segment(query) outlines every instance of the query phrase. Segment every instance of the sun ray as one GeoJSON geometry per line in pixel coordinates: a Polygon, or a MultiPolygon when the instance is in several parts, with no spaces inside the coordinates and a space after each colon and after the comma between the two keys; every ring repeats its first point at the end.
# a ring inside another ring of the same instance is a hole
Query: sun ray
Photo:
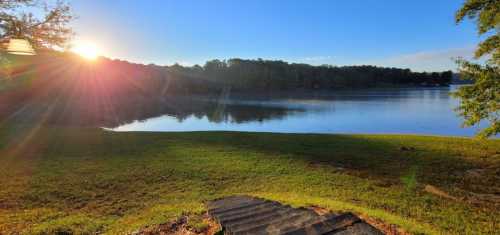
{"type": "Polygon", "coordinates": [[[95,44],[87,42],[79,42],[75,44],[75,46],[70,50],[77,54],[89,60],[95,60],[100,54],[98,47],[95,44]]]}

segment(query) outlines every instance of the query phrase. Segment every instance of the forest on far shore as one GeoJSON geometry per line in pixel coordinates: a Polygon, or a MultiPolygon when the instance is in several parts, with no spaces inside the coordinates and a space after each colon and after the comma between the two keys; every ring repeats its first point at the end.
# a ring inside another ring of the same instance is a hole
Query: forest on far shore
{"type": "Polygon", "coordinates": [[[413,86],[445,86],[451,83],[453,75],[451,71],[437,72],[414,72],[409,69],[378,67],[369,65],[351,66],[339,66],[327,65],[315,66],[307,64],[289,63],[279,60],[268,60],[258,59],[254,60],[233,58],[228,60],[211,60],[206,62],[204,66],[196,65],[189,67],[176,64],[165,68],[166,70],[178,76],[193,78],[211,83],[217,87],[229,87],[234,90],[247,91],[287,91],[299,89],[308,90],[354,88],[413,86]]]}
{"type": "MultiPolygon", "coordinates": [[[[151,79],[163,87],[169,85],[177,88],[172,92],[205,93],[218,92],[223,89],[229,88],[235,91],[263,92],[268,91],[320,90],[351,88],[389,87],[420,86],[445,86],[451,84],[453,77],[452,71],[436,72],[415,72],[408,69],[385,67],[379,67],[370,65],[342,66],[325,65],[315,66],[307,64],[291,63],[279,60],[247,59],[236,58],[225,60],[209,60],[204,65],[184,66],[177,64],[169,66],[160,66],[152,64],[147,65],[132,63],[120,60],[112,60],[101,56],[97,61],[92,62],[89,66],[99,69],[129,71],[121,76],[136,80],[142,83],[146,83],[151,79]]],[[[6,74],[0,76],[15,78],[20,70],[29,70],[29,67],[20,67],[15,65],[32,63],[31,68],[43,65],[44,61],[48,64],[57,60],[58,64],[62,64],[66,67],[71,67],[76,63],[82,63],[74,54],[49,51],[34,57],[4,55],[5,60],[2,64],[2,69],[6,74]]],[[[100,74],[94,76],[104,76],[107,72],[100,74]]],[[[126,82],[125,78],[121,82],[126,82]]]]}

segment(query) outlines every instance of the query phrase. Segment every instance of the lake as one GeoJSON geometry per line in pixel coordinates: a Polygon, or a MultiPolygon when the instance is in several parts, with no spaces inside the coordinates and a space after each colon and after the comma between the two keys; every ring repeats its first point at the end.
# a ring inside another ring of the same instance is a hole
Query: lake
{"type": "Polygon", "coordinates": [[[454,90],[456,86],[446,87],[411,88],[374,89],[347,91],[307,93],[303,94],[279,94],[271,96],[261,97],[227,94],[217,98],[207,98],[199,97],[193,98],[198,103],[204,103],[203,107],[189,113],[175,114],[160,114],[155,117],[142,120],[138,120],[110,129],[116,131],[211,131],[216,130],[235,131],[270,132],[293,133],[358,133],[381,134],[413,134],[436,135],[471,136],[477,131],[477,127],[469,128],[461,128],[462,119],[453,110],[458,106],[458,100],[450,96],[450,92],[454,90]]]}

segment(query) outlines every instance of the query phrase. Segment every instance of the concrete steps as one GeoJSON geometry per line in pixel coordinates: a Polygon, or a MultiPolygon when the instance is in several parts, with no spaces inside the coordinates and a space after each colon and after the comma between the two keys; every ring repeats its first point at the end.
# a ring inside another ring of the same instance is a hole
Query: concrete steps
{"type": "Polygon", "coordinates": [[[303,208],[295,208],[273,201],[247,196],[232,196],[215,200],[207,203],[208,211],[209,215],[215,219],[224,229],[225,234],[232,235],[250,235],[259,234],[266,235],[270,234],[297,235],[319,235],[323,234],[334,235],[348,235],[355,234],[378,235],[383,233],[366,223],[353,214],[347,213],[336,215],[331,214],[323,215],[319,215],[311,210],[303,208]]]}

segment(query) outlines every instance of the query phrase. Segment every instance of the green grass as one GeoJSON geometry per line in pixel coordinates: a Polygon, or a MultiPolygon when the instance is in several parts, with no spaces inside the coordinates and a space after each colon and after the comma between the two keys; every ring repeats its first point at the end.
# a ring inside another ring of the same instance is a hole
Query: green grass
{"type": "MultiPolygon", "coordinates": [[[[259,196],[298,206],[317,205],[337,211],[351,211],[398,225],[411,233],[440,234],[493,234],[500,230],[500,205],[491,203],[470,203],[466,199],[469,192],[495,194],[500,188],[500,140],[482,142],[465,138],[390,135],[330,135],[218,132],[162,133],[116,133],[93,129],[26,128],[4,127],[0,132],[0,233],[48,234],[65,231],[81,234],[100,232],[111,234],[129,233],[147,225],[163,223],[185,214],[199,215],[205,210],[204,203],[208,200],[227,195],[246,194],[259,196]],[[423,191],[425,184],[431,184],[461,199],[457,201],[441,198],[423,191]],[[470,180],[463,177],[465,171],[477,168],[485,169],[479,179],[470,180]],[[411,148],[407,152],[402,147],[411,148]]],[[[199,221],[194,221],[195,226],[204,227],[199,221]]]]}

